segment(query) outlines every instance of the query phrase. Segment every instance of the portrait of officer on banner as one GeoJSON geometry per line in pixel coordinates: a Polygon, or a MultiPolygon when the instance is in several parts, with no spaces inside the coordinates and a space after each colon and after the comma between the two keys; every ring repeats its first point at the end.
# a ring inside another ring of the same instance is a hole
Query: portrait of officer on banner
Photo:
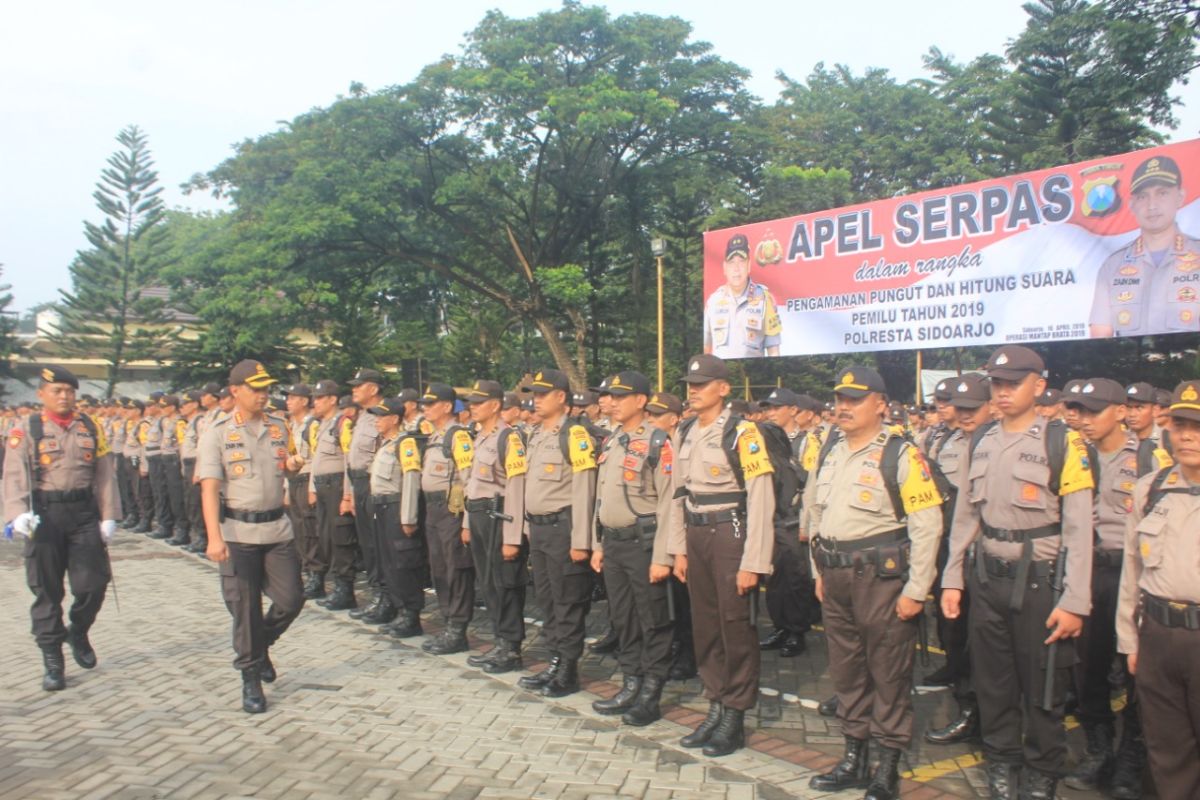
{"type": "Polygon", "coordinates": [[[1132,336],[1200,330],[1200,241],[1180,231],[1176,216],[1186,199],[1179,165],[1167,156],[1154,156],[1141,163],[1134,171],[1130,185],[1130,208],[1141,229],[1138,238],[1109,256],[1099,270],[1089,321],[1090,337],[1132,336]]]}
{"type": "Polygon", "coordinates": [[[774,299],[767,288],[750,280],[750,248],[748,238],[742,234],[735,234],[726,243],[723,267],[725,283],[710,295],[706,302],[704,314],[704,352],[725,359],[749,358],[779,355],[781,323],[774,299]]]}

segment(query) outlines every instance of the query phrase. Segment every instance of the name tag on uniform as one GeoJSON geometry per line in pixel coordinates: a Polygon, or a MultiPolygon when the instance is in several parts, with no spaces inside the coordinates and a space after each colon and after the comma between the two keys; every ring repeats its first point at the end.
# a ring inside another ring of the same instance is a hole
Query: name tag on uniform
{"type": "Polygon", "coordinates": [[[44,439],[38,442],[38,450],[43,453],[48,452],[57,451],[60,449],[59,442],[54,439],[44,439]]]}

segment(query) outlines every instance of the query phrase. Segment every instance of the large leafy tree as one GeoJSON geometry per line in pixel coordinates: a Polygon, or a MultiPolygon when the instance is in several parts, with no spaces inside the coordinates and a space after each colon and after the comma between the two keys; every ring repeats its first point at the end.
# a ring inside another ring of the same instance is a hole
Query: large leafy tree
{"type": "Polygon", "coordinates": [[[79,251],[70,267],[72,291],[60,290],[62,319],[54,340],[66,354],[102,358],[107,364],[107,392],[110,396],[125,364],[138,359],[161,358],[171,322],[163,293],[146,291],[159,285],[160,274],[168,262],[161,191],[146,137],[137,126],[129,126],[115,137],[120,147],[109,159],[92,196],[104,218],[100,223],[85,222],[85,234],[91,248],[79,251]]]}

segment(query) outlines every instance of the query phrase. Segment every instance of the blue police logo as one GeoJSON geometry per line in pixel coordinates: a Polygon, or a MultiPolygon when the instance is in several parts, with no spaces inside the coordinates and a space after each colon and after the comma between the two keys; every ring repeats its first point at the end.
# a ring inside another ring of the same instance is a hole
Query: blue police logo
{"type": "Polygon", "coordinates": [[[1082,212],[1084,216],[1093,217],[1101,217],[1115,212],[1120,206],[1120,197],[1117,191],[1117,176],[1111,175],[1104,177],[1086,181],[1082,188],[1083,195],[1082,212]]]}
{"type": "Polygon", "coordinates": [[[589,449],[589,443],[585,440],[581,440],[578,445],[578,448],[585,451],[589,449]]]}
{"type": "Polygon", "coordinates": [[[748,449],[751,454],[757,453],[760,449],[758,443],[751,442],[748,449]]]}

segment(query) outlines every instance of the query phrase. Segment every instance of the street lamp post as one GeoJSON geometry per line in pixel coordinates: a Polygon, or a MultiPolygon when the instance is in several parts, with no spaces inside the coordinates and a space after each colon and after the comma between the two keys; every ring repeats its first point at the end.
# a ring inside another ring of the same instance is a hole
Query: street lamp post
{"type": "Polygon", "coordinates": [[[664,390],[664,303],[663,280],[663,257],[666,251],[666,240],[661,238],[653,238],[650,243],[652,253],[656,257],[657,267],[657,385],[660,392],[664,390]]]}

